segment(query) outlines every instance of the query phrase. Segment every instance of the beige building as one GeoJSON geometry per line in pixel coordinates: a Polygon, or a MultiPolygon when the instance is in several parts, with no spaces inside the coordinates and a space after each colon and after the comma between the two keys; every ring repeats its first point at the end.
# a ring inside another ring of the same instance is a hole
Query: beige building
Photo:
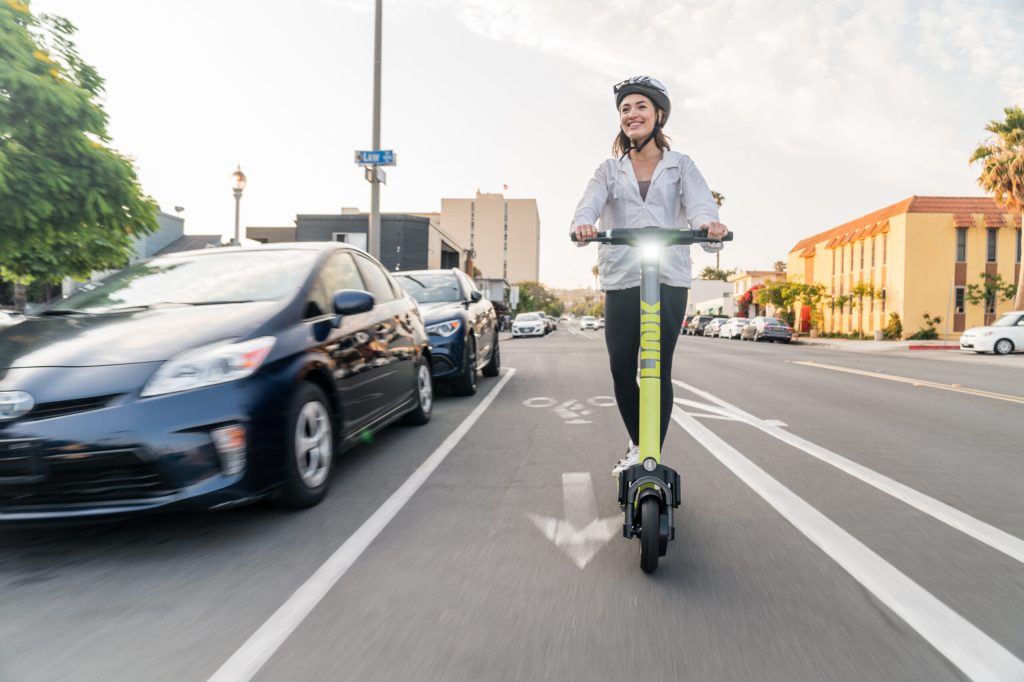
{"type": "MultiPolygon", "coordinates": [[[[773,271],[745,271],[741,270],[729,276],[727,280],[732,286],[732,295],[738,311],[740,307],[740,299],[755,286],[762,286],[770,282],[786,281],[786,273],[773,271]]],[[[770,314],[774,311],[764,310],[756,301],[751,301],[747,314],[750,318],[764,314],[770,314]]]]}
{"type": "Polygon", "coordinates": [[[439,226],[461,244],[466,245],[475,256],[473,264],[485,278],[503,279],[511,283],[539,280],[539,250],[540,222],[536,199],[506,199],[503,194],[482,193],[478,191],[474,199],[442,198],[439,226]]]}

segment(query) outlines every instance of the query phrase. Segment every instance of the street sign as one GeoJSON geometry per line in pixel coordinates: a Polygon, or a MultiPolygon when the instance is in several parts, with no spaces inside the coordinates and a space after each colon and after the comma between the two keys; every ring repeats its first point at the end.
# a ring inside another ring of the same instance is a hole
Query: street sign
{"type": "Polygon", "coordinates": [[[380,165],[391,166],[396,164],[397,156],[393,150],[377,150],[361,151],[357,150],[355,153],[355,162],[360,165],[380,165]]]}
{"type": "Polygon", "coordinates": [[[364,170],[365,179],[369,182],[374,183],[374,173],[376,173],[376,181],[382,184],[386,184],[386,173],[382,168],[374,166],[367,166],[364,170]]]}

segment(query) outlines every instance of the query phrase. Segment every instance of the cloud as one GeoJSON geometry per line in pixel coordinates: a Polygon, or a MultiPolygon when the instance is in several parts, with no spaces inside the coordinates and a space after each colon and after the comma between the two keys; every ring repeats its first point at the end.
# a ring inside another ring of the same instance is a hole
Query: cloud
{"type": "Polygon", "coordinates": [[[900,172],[929,176],[962,145],[944,112],[961,105],[964,94],[950,83],[987,87],[1009,105],[1024,93],[1024,10],[1010,4],[949,0],[931,4],[904,0],[837,0],[830,2],[787,0],[592,0],[581,3],[538,0],[498,3],[491,0],[444,0],[439,4],[479,35],[545,51],[580,64],[609,83],[637,73],[653,74],[668,84],[676,106],[745,138],[768,144],[785,153],[811,157],[826,154],[873,165],[902,150],[900,172]]]}

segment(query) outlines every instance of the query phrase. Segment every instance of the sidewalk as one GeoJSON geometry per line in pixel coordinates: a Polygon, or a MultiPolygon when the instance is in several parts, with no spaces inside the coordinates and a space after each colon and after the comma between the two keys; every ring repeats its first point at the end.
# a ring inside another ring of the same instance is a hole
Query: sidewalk
{"type": "Polygon", "coordinates": [[[867,340],[858,340],[835,338],[813,338],[801,336],[794,339],[792,343],[804,346],[826,348],[856,352],[881,352],[915,350],[959,350],[958,342],[946,340],[885,340],[881,341],[867,340]]]}

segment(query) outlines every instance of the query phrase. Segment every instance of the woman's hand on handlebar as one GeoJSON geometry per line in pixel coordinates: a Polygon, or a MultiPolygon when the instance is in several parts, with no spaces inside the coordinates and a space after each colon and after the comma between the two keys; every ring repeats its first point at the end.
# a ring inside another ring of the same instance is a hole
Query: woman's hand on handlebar
{"type": "Polygon", "coordinates": [[[597,236],[598,231],[594,225],[585,224],[583,225],[577,225],[574,231],[576,238],[576,246],[581,247],[586,246],[589,240],[597,236]]]}
{"type": "Polygon", "coordinates": [[[717,222],[711,222],[700,226],[700,229],[705,231],[708,233],[708,237],[714,239],[720,239],[728,234],[729,230],[724,224],[717,222]]]}

